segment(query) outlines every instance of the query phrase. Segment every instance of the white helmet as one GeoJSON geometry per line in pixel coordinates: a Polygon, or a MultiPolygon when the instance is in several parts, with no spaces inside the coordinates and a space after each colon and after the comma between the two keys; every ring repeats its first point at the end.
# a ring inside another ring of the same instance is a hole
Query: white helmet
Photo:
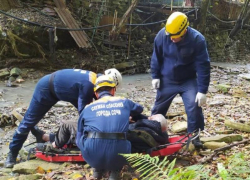
{"type": "Polygon", "coordinates": [[[109,76],[112,77],[116,84],[116,87],[119,87],[122,82],[122,76],[120,72],[116,69],[114,68],[109,69],[105,70],[104,74],[109,76]]]}

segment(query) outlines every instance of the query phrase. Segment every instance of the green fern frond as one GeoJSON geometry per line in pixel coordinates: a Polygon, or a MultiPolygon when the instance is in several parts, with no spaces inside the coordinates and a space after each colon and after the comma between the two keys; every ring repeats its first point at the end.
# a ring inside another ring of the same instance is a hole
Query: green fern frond
{"type": "MultiPolygon", "coordinates": [[[[171,176],[175,173],[173,170],[174,166],[176,162],[176,159],[175,159],[170,163],[169,164],[167,167],[168,173],[167,175],[170,177],[171,176]]],[[[164,160],[166,158],[165,156],[164,160]]]]}
{"type": "Polygon", "coordinates": [[[158,159],[160,158],[158,157],[151,157],[148,155],[140,154],[137,153],[133,154],[120,154],[124,157],[125,157],[132,167],[136,169],[136,171],[140,172],[141,173],[140,177],[144,180],[156,180],[154,179],[161,180],[191,180],[210,179],[209,174],[210,170],[206,169],[205,167],[201,165],[196,166],[198,165],[191,166],[184,168],[174,168],[176,162],[176,158],[171,162],[169,162],[165,156],[163,160],[158,159]]]}
{"type": "Polygon", "coordinates": [[[139,176],[144,178],[143,179],[147,178],[148,179],[159,179],[162,177],[167,177],[176,173],[178,172],[175,169],[173,172],[173,168],[175,164],[175,160],[170,163],[169,162],[166,157],[162,160],[160,162],[159,157],[155,156],[156,157],[152,157],[147,154],[147,155],[136,153],[134,154],[122,154],[120,155],[124,156],[134,169],[135,167],[137,172],[143,173],[139,176]]]}

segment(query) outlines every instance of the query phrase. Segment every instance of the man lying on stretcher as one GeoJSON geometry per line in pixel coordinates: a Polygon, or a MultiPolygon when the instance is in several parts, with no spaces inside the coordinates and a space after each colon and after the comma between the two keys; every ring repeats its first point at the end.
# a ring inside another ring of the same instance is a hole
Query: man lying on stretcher
{"type": "MultiPolygon", "coordinates": [[[[130,117],[129,131],[127,134],[127,138],[131,143],[132,153],[139,152],[144,152],[150,148],[155,147],[159,145],[168,143],[167,125],[167,121],[164,116],[160,114],[156,114],[148,117],[143,115],[136,116],[130,117]]],[[[36,131],[34,134],[36,138],[38,143],[45,142],[49,142],[52,144],[47,144],[52,151],[61,152],[57,150],[67,144],[75,144],[76,135],[77,127],[77,121],[66,121],[61,125],[56,133],[52,133],[48,134],[41,130],[36,127],[35,129],[36,131]]]]}

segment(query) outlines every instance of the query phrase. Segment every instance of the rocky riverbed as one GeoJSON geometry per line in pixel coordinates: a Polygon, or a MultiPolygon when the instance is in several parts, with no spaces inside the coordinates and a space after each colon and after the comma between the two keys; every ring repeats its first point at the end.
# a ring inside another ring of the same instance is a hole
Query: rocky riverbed
{"type": "MultiPolygon", "coordinates": [[[[206,126],[204,131],[201,134],[202,137],[212,137],[216,136],[221,132],[226,132],[229,128],[225,125],[225,121],[229,120],[240,123],[250,124],[249,119],[249,114],[250,104],[249,102],[250,84],[248,76],[248,66],[242,65],[219,63],[212,63],[211,79],[208,96],[207,105],[203,107],[206,126]]],[[[21,83],[16,83],[15,87],[6,87],[6,81],[0,81],[0,114],[1,118],[5,117],[11,121],[11,122],[1,126],[0,133],[0,160],[2,165],[8,151],[8,145],[11,140],[18,121],[13,111],[17,112],[21,115],[24,115],[30,101],[35,86],[40,77],[48,72],[33,72],[21,83]]],[[[25,161],[26,164],[19,163],[11,170],[0,168],[0,179],[7,179],[11,177],[29,179],[76,179],[82,177],[89,177],[93,171],[85,164],[67,163],[55,164],[50,168],[51,163],[43,162],[39,160],[25,161]]],[[[140,74],[136,75],[124,75],[122,87],[118,88],[117,95],[127,97],[141,104],[145,107],[143,114],[150,115],[150,110],[153,105],[156,92],[151,86],[151,79],[150,74],[140,74]]],[[[72,120],[77,120],[78,114],[75,108],[68,103],[60,101],[57,105],[52,108],[39,123],[38,126],[47,132],[55,132],[62,121],[72,120]]],[[[170,135],[178,133],[186,128],[186,116],[181,97],[177,96],[174,100],[167,115],[169,122],[168,126],[170,135]],[[181,123],[175,130],[176,123],[181,123]]],[[[201,159],[205,157],[206,152],[211,151],[209,147],[204,150],[196,153],[195,155],[191,153],[185,157],[185,162],[180,160],[182,166],[192,165],[198,163],[201,159]]],[[[25,147],[17,160],[24,161],[27,156],[27,152],[32,146],[25,147]]],[[[250,134],[246,132],[236,129],[231,132],[238,134],[243,138],[248,138],[250,134]]],[[[124,179],[138,178],[138,174],[134,173],[130,173],[126,174],[126,169],[124,172],[124,179]]],[[[239,149],[236,147],[227,152],[229,156],[237,151],[244,151],[244,148],[239,149]]],[[[30,135],[24,145],[26,145],[35,141],[34,136],[30,135]]],[[[220,160],[220,157],[216,157],[216,160],[220,160]]]]}

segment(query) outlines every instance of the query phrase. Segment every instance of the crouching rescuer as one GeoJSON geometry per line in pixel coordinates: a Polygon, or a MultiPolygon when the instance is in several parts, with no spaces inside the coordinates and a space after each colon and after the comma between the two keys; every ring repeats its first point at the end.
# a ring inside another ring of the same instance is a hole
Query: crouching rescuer
{"type": "Polygon", "coordinates": [[[100,180],[106,171],[111,171],[109,178],[109,180],[120,180],[120,171],[127,161],[119,153],[131,153],[131,143],[127,140],[126,135],[129,125],[129,116],[139,114],[144,110],[142,106],[128,99],[120,97],[115,97],[116,85],[111,77],[106,75],[104,75],[97,78],[94,89],[97,100],[91,104],[87,105],[80,115],[78,122],[77,135],[77,145],[80,149],[83,157],[90,166],[94,168],[94,177],[100,180]]]}

